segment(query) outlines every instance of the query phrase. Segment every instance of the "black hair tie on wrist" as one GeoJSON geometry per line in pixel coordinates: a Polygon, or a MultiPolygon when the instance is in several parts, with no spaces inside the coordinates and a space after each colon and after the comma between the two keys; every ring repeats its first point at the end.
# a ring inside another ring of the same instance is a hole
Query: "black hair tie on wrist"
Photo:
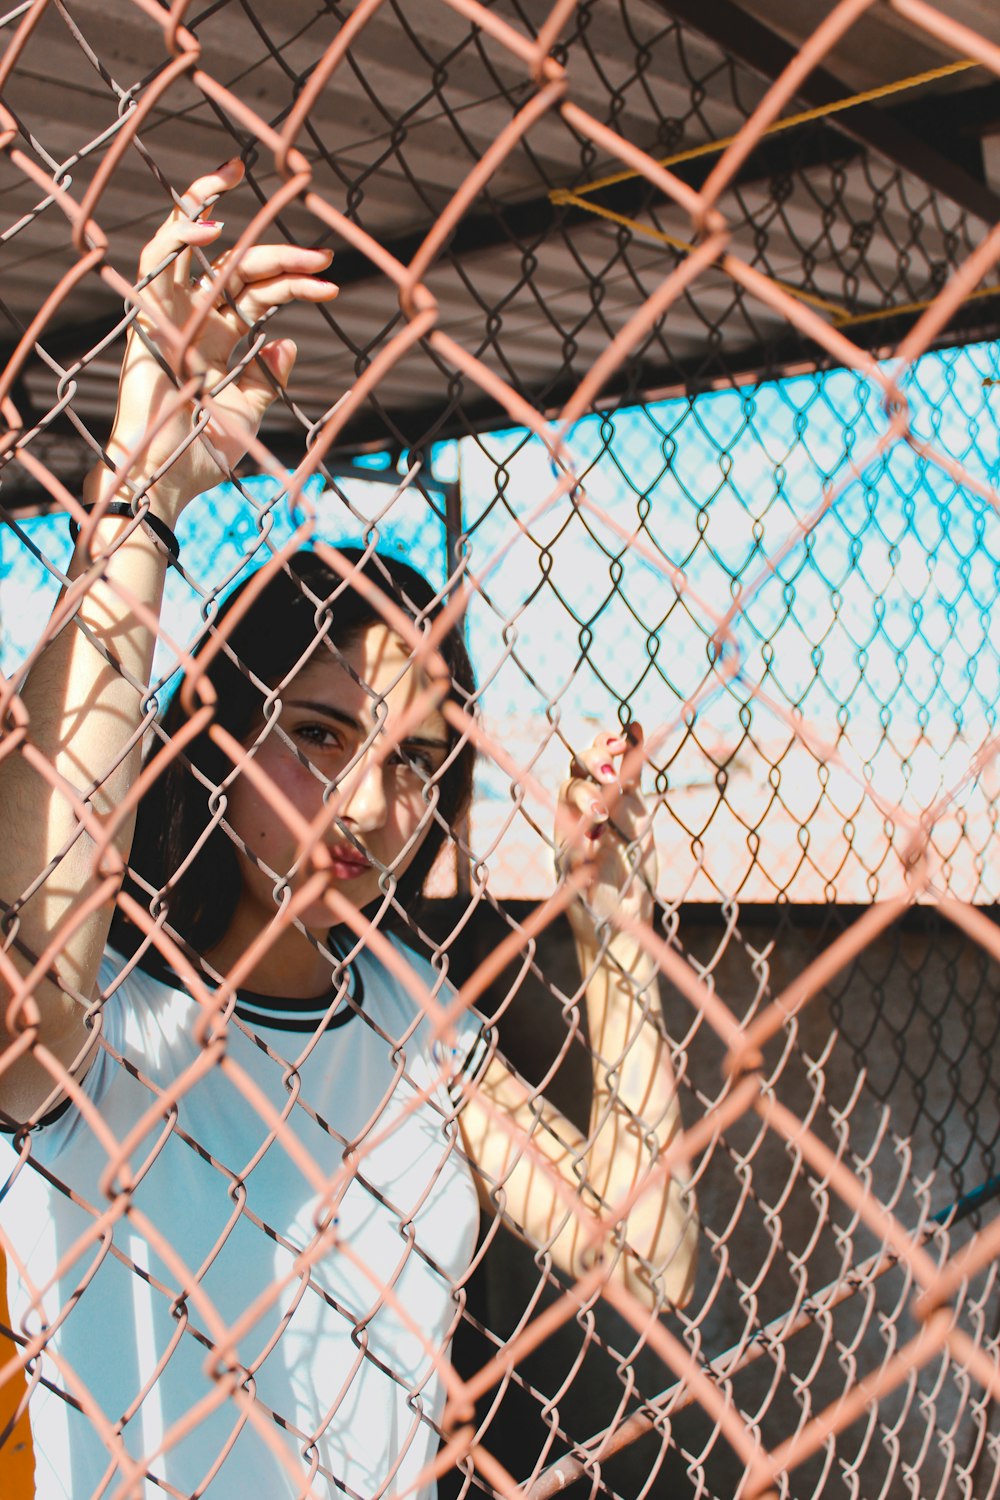
{"type": "MultiPolygon", "coordinates": [[[[175,562],[179,559],[179,545],[176,535],[164,521],[148,510],[139,517],[167,553],[170,559],[175,562]]],[[[113,501],[103,508],[96,504],[85,504],[82,508],[88,515],[99,509],[103,509],[102,517],[115,517],[135,519],[137,514],[129,503],[122,501],[113,501]]],[[[80,524],[71,516],[69,526],[71,540],[75,545],[81,529],[80,524]]]]}

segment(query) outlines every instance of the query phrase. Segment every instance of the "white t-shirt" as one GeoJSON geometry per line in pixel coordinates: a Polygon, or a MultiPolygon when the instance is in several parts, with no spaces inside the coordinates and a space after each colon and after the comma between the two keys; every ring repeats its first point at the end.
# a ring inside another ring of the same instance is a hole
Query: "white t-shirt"
{"type": "MultiPolygon", "coordinates": [[[[105,1414],[144,1476],[131,1492],[143,1497],[204,1494],[207,1500],[268,1500],[347,1493],[373,1500],[405,1489],[435,1452],[445,1394],[434,1356],[446,1353],[460,1311],[457,1290],[474,1252],[478,1220],[476,1190],[461,1145],[451,1080],[483,1047],[478,1017],[459,1021],[455,1049],[437,1044],[418,1004],[378,961],[364,952],[342,973],[339,997],[318,1002],[270,1001],[241,996],[218,1058],[211,1061],[194,1035],[203,1011],[174,980],[134,970],[115,988],[125,961],[109,953],[101,970],[104,1044],[83,1085],[137,1181],[126,1211],[104,1140],[75,1106],[31,1135],[30,1154],[11,1182],[1,1210],[3,1225],[31,1281],[26,1286],[9,1256],[11,1312],[15,1329],[31,1334],[64,1318],[46,1346],[31,1403],[38,1500],[78,1500],[115,1494],[124,1472],[85,1411],[92,1404],[105,1414]],[[237,1083],[238,1077],[270,1103],[321,1176],[335,1185],[329,1203],[237,1083]],[[247,1397],[224,1396],[210,1370],[238,1368],[247,1397]],[[233,1354],[221,1366],[212,1348],[231,1329],[233,1354]],[[335,1235],[318,1242],[317,1223],[327,1216],[335,1235]],[[298,1258],[318,1245],[321,1253],[308,1265],[298,1258]]],[[[429,989],[439,981],[431,966],[397,942],[397,949],[429,989]]]]}

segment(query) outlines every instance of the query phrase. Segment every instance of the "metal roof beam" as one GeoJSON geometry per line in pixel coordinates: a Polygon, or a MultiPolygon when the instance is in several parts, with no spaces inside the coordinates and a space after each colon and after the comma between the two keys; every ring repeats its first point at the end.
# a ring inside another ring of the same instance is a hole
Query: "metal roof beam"
{"type": "MultiPolygon", "coordinates": [[[[491,249],[521,245],[531,253],[553,232],[594,226],[599,222],[588,210],[572,205],[554,205],[547,194],[517,203],[497,204],[494,211],[471,214],[462,219],[441,255],[457,262],[491,249]]],[[[736,186],[746,186],[784,175],[847,162],[860,154],[860,146],[821,130],[796,132],[794,139],[778,136],[762,141],[734,179],[736,186]]],[[[651,200],[664,203],[661,193],[639,174],[600,190],[599,205],[629,218],[644,212],[651,200]]],[[[342,287],[382,275],[361,251],[339,251],[329,274],[342,287]]],[[[380,242],[400,261],[407,264],[419,249],[429,226],[416,231],[380,242]]],[[[702,187],[715,163],[715,158],[702,158],[677,165],[675,174],[695,189],[702,187]]]]}
{"type": "MultiPolygon", "coordinates": [[[[729,351],[724,359],[718,351],[705,351],[693,359],[671,362],[629,361],[617,370],[602,392],[598,405],[604,408],[692,396],[711,390],[741,388],[786,375],[835,368],[832,358],[791,329],[780,339],[729,351]]],[[[409,449],[447,439],[511,426],[511,417],[490,398],[475,390],[464,390],[445,406],[438,397],[418,407],[386,409],[375,395],[350,424],[328,465],[333,473],[378,479],[380,475],[343,463],[344,455],[386,448],[409,449]]],[[[996,338],[1000,333],[1000,294],[964,305],[935,344],[943,346],[957,337],[967,342],[996,338]]],[[[15,464],[0,470],[0,502],[10,515],[50,508],[50,498],[15,464]]],[[[910,313],[851,328],[851,339],[878,356],[895,345],[918,315],[910,313]]],[[[544,411],[555,414],[576,388],[579,375],[563,373],[543,389],[524,392],[544,411]]],[[[302,457],[301,433],[265,430],[261,437],[278,461],[294,467],[302,457]]],[[[82,455],[56,467],[64,484],[77,494],[91,459],[82,455]]],[[[54,432],[39,445],[39,456],[46,462],[45,441],[59,442],[60,433],[54,432]]],[[[423,480],[425,488],[434,488],[434,481],[423,480]]]]}
{"type": "MultiPolygon", "coordinates": [[[[991,226],[1000,221],[1000,196],[923,137],[906,128],[897,115],[868,104],[861,104],[829,117],[830,127],[847,135],[921,181],[936,192],[991,226]]],[[[729,0],[653,0],[660,10],[707,38],[729,56],[744,64],[770,83],[776,79],[797,54],[797,48],[729,0]]],[[[802,83],[798,98],[809,107],[823,107],[848,97],[853,91],[828,70],[818,66],[802,83]]]]}

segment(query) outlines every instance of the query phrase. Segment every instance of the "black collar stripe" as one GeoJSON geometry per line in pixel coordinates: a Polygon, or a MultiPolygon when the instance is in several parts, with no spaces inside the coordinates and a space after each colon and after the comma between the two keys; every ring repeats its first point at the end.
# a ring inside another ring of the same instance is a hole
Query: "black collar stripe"
{"type": "MultiPolygon", "coordinates": [[[[336,1006],[325,1029],[335,1029],[348,1023],[364,1004],[364,985],[359,965],[344,962],[344,939],[332,929],[328,939],[329,951],[341,960],[335,971],[334,981],[324,995],[305,998],[292,998],[262,995],[242,989],[236,995],[235,1014],[249,1026],[289,1031],[313,1032],[326,1015],[336,1006]]],[[[158,982],[183,990],[183,982],[155,949],[151,948],[137,966],[158,982]]]]}

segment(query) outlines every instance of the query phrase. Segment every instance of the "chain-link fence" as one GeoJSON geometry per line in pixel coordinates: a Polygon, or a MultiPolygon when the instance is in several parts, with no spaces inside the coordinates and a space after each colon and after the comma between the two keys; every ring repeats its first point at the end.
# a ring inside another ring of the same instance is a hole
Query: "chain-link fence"
{"type": "Polygon", "coordinates": [[[798,51],[726,4],[359,4],[69,5],[20,5],[2,19],[4,418],[0,575],[7,829],[4,1104],[8,1127],[0,1240],[9,1265],[0,1472],[10,1495],[474,1494],[994,1496],[1000,1483],[997,1263],[997,727],[997,287],[1000,209],[957,121],[987,120],[1000,54],[988,38],[915,0],[838,4],[798,51]],[[333,246],[337,301],[298,290],[275,314],[300,351],[288,384],[251,246],[333,246]],[[171,372],[146,421],[108,443],[125,337],[171,372]],[[138,255],[169,209],[225,219],[229,261],[170,245],[133,292],[138,255]],[[171,480],[209,451],[217,486],[165,529],[171,480]],[[227,317],[242,341],[221,373],[204,354],[227,317]],[[235,151],[225,197],[184,193],[235,151]],[[257,438],[232,391],[274,398],[257,438]]]}

